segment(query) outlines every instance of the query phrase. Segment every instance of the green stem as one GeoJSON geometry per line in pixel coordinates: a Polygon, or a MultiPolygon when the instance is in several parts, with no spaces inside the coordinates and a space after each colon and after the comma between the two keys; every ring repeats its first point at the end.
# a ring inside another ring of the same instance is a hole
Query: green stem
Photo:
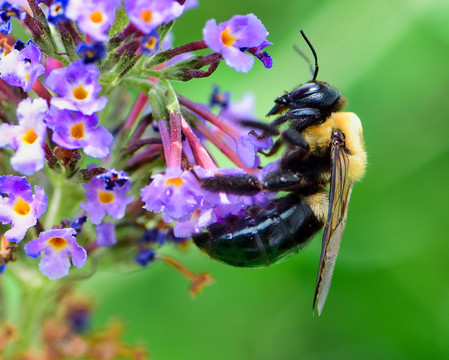
{"type": "Polygon", "coordinates": [[[52,227],[55,223],[56,218],[59,208],[60,203],[62,198],[62,190],[61,186],[56,186],[59,184],[54,184],[53,191],[49,209],[48,208],[47,214],[45,220],[45,228],[48,229],[52,227]]]}

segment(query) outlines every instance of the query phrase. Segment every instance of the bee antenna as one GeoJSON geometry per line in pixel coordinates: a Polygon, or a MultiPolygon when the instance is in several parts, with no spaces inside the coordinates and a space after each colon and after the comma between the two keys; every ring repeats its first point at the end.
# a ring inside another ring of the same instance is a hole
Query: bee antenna
{"type": "Polygon", "coordinates": [[[310,68],[310,71],[313,77],[314,74],[314,68],[310,60],[304,52],[300,50],[298,46],[294,45],[293,47],[296,52],[305,59],[305,60],[308,64],[310,68]]]}
{"type": "Polygon", "coordinates": [[[311,82],[315,81],[317,77],[319,69],[317,55],[315,50],[311,43],[301,28],[300,32],[302,36],[308,45],[314,57],[315,62],[315,66],[313,70],[313,68],[311,62],[303,52],[296,48],[300,55],[302,55],[306,60],[309,64],[313,75],[311,82]]]}

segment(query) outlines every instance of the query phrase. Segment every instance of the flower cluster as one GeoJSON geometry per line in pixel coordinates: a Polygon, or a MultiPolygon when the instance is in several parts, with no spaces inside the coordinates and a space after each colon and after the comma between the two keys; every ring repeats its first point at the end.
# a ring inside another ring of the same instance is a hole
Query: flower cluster
{"type": "MultiPolygon", "coordinates": [[[[270,45],[264,25],[254,14],[238,15],[218,24],[213,18],[204,24],[201,39],[177,47],[173,46],[173,22],[188,10],[198,5],[196,0],[80,0],[11,1],[1,0],[0,5],[0,98],[3,107],[0,113],[0,274],[36,268],[50,280],[88,276],[99,266],[115,266],[120,262],[130,267],[146,266],[154,261],[160,261],[180,272],[191,281],[190,292],[194,296],[213,279],[206,273],[195,274],[163,251],[165,246],[187,247],[190,238],[212,224],[223,221],[230,216],[244,216],[248,208],[267,204],[275,195],[257,191],[247,194],[208,190],[203,185],[204,179],[215,177],[264,177],[265,172],[276,170],[277,162],[261,166],[260,154],[274,146],[271,138],[242,125],[243,120],[253,120],[254,98],[248,93],[239,102],[214,87],[209,105],[196,103],[174,90],[172,83],[211,76],[222,61],[239,72],[249,72],[257,57],[265,68],[272,67],[272,60],[265,48],[270,45]],[[26,30],[17,34],[31,34],[31,39],[18,39],[12,26],[23,26],[26,30]],[[236,167],[224,167],[218,154],[225,155],[236,167]]],[[[35,270],[36,285],[43,277],[35,270]]]]}
{"type": "Polygon", "coordinates": [[[201,39],[177,47],[173,46],[172,23],[188,10],[199,5],[193,0],[32,0],[17,2],[2,0],[0,5],[0,100],[3,106],[0,115],[0,274],[36,267],[49,280],[88,275],[97,265],[106,266],[121,261],[131,267],[146,266],[154,261],[161,261],[180,272],[191,281],[190,292],[194,296],[213,278],[205,273],[195,274],[178,261],[164,253],[164,246],[187,247],[190,238],[212,224],[223,221],[230,216],[244,216],[248,208],[267,204],[275,195],[257,191],[250,194],[207,190],[203,185],[204,179],[215,177],[263,177],[265,173],[276,169],[277,162],[261,166],[260,154],[273,147],[273,140],[242,125],[243,120],[253,120],[254,99],[250,93],[238,101],[214,87],[209,105],[196,103],[175,91],[171,83],[211,76],[222,61],[240,73],[250,71],[256,57],[266,69],[272,66],[272,59],[265,49],[270,45],[264,25],[254,14],[236,15],[222,23],[212,19],[204,24],[201,39]],[[17,19],[13,24],[26,28],[32,39],[17,39],[10,19],[17,19]],[[236,165],[232,168],[220,166],[219,153],[236,165]],[[14,267],[17,259],[24,267],[14,267]]]}

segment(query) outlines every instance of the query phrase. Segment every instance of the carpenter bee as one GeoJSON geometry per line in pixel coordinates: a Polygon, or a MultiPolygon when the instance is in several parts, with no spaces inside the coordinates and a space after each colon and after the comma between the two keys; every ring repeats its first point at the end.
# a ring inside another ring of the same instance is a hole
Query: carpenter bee
{"type": "Polygon", "coordinates": [[[313,53],[315,64],[312,80],[277,98],[274,106],[266,116],[278,115],[269,125],[253,121],[242,121],[244,125],[262,130],[265,136],[280,135],[271,152],[275,152],[282,142],[287,147],[281,158],[279,170],[266,174],[262,181],[253,175],[215,176],[203,179],[202,186],[210,190],[251,196],[261,191],[286,191],[287,195],[274,199],[266,206],[247,209],[245,217],[230,215],[222,221],[211,225],[193,237],[194,243],[213,258],[231,265],[241,267],[254,267],[269,266],[301,251],[318,231],[324,227],[318,274],[312,310],[317,309],[320,316],[327,297],[339,247],[346,221],[349,200],[354,181],[360,180],[365,175],[366,157],[360,119],[353,113],[339,111],[345,106],[345,99],[337,89],[324,82],[316,80],[319,68],[316,52],[302,30],[301,34],[313,53]],[[281,130],[281,124],[288,124],[285,130],[281,130]]]}

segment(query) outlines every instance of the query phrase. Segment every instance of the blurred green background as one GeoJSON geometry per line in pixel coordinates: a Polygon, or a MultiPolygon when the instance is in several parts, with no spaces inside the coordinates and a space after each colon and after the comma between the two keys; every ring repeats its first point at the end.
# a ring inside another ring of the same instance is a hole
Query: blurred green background
{"type": "Polygon", "coordinates": [[[155,360],[258,359],[449,359],[449,237],[448,233],[449,179],[449,2],[445,0],[381,0],[377,1],[343,0],[338,1],[290,0],[274,2],[250,0],[200,1],[200,7],[186,13],[175,25],[175,46],[200,39],[202,28],[207,19],[227,20],[234,14],[255,13],[270,31],[268,39],[275,44],[268,49],[274,61],[273,69],[267,70],[258,62],[249,74],[240,74],[222,64],[210,78],[179,84],[178,89],[184,95],[196,101],[207,102],[213,83],[232,92],[236,101],[248,90],[256,95],[256,113],[262,118],[271,107],[276,96],[310,79],[309,67],[293,50],[294,43],[307,51],[298,31],[303,28],[318,52],[320,67],[319,79],[336,86],[348,99],[347,110],[358,114],[363,123],[369,163],[366,177],[354,187],[347,224],[328,300],[321,317],[312,317],[312,303],[320,250],[321,235],[301,254],[277,266],[256,270],[235,269],[212,261],[193,246],[185,253],[172,253],[196,272],[207,271],[215,277],[215,283],[193,300],[188,296],[186,280],[162,263],[155,263],[141,271],[130,274],[119,270],[98,274],[82,285],[82,290],[96,298],[94,325],[102,326],[115,316],[125,321],[127,342],[145,344],[155,360]]]}

